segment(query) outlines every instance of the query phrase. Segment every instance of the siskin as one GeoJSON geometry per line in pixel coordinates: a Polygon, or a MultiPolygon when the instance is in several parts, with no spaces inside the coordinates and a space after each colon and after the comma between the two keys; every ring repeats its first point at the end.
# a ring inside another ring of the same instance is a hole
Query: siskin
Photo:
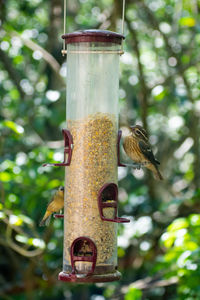
{"type": "Polygon", "coordinates": [[[142,126],[138,125],[134,126],[130,126],[131,133],[127,136],[124,138],[123,147],[128,157],[130,157],[134,162],[144,164],[146,168],[150,169],[153,173],[156,179],[160,180],[164,180],[159,170],[158,169],[159,161],[155,159],[149,143],[147,134],[145,130],[142,126]]]}
{"type": "Polygon", "coordinates": [[[40,226],[49,225],[50,220],[51,216],[51,214],[60,210],[64,207],[64,188],[62,185],[55,193],[52,199],[48,205],[47,209],[43,218],[40,223],[40,226]]]}

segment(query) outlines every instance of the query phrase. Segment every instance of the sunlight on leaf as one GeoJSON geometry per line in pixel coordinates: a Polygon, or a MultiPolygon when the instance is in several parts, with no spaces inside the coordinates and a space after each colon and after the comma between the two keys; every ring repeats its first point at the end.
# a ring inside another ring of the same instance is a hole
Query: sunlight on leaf
{"type": "Polygon", "coordinates": [[[21,226],[23,222],[23,220],[18,216],[14,215],[10,215],[9,219],[9,223],[16,226],[21,226]]]}
{"type": "Polygon", "coordinates": [[[19,242],[23,243],[27,243],[28,239],[26,236],[20,235],[16,235],[15,239],[19,242]]]}
{"type": "Polygon", "coordinates": [[[176,234],[172,233],[165,232],[161,237],[161,241],[166,248],[168,248],[172,247],[173,244],[175,240],[175,235],[176,234]]]}
{"type": "Polygon", "coordinates": [[[18,134],[23,134],[24,130],[25,129],[21,126],[17,124],[12,121],[8,120],[6,120],[2,122],[2,124],[4,127],[8,127],[9,128],[13,131],[18,134]]]}
{"type": "Polygon", "coordinates": [[[35,246],[35,247],[43,249],[45,248],[45,243],[42,239],[34,238],[29,238],[28,240],[28,244],[31,245],[35,246]]]}
{"type": "Polygon", "coordinates": [[[184,17],[180,19],[179,22],[181,26],[194,27],[196,23],[195,19],[191,17],[184,17]]]}
{"type": "Polygon", "coordinates": [[[1,172],[0,175],[0,180],[4,182],[6,182],[10,181],[12,177],[10,173],[6,172],[1,172]]]}
{"type": "Polygon", "coordinates": [[[31,225],[33,224],[33,220],[27,216],[20,214],[19,216],[23,221],[23,222],[28,224],[31,225]]]}
{"type": "Polygon", "coordinates": [[[189,225],[188,221],[184,218],[180,218],[176,219],[173,223],[169,225],[167,230],[169,231],[167,232],[172,232],[176,231],[180,229],[187,228],[189,225]]]}
{"type": "Polygon", "coordinates": [[[0,219],[4,219],[6,216],[4,212],[0,212],[0,219]]]}
{"type": "Polygon", "coordinates": [[[132,284],[129,288],[128,292],[126,294],[124,299],[127,300],[138,300],[142,299],[142,294],[141,290],[140,290],[136,288],[135,288],[132,284]]]}

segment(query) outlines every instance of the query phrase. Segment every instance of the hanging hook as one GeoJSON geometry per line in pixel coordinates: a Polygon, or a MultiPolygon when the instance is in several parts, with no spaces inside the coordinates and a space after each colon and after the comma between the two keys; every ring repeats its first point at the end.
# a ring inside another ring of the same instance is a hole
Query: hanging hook
{"type": "MultiPolygon", "coordinates": [[[[122,15],[121,29],[121,33],[124,37],[124,26],[125,12],[125,0],[123,0],[122,15]]],[[[124,53],[123,48],[123,40],[122,38],[121,49],[122,55],[124,53]]]]}
{"type": "MultiPolygon", "coordinates": [[[[64,15],[63,28],[63,32],[65,35],[66,31],[66,0],[64,0],[64,15]]],[[[66,51],[65,38],[63,41],[63,49],[61,50],[62,56],[66,56],[64,55],[68,52],[66,51]]]]}
{"type": "MultiPolygon", "coordinates": [[[[124,27],[125,11],[125,0],[123,0],[122,15],[121,30],[121,34],[124,35],[124,27]]],[[[66,33],[66,15],[67,5],[66,1],[68,0],[64,0],[64,15],[63,28],[63,32],[65,36],[66,33]]],[[[62,56],[65,56],[67,53],[65,42],[65,39],[63,39],[63,49],[61,50],[62,56]]],[[[122,41],[120,54],[121,55],[124,53],[123,48],[123,38],[122,41]]]]}

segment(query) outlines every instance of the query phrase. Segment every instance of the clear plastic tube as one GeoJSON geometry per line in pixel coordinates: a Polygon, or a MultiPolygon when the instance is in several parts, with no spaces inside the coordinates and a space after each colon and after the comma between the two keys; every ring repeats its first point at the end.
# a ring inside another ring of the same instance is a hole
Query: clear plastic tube
{"type": "MultiPolygon", "coordinates": [[[[71,132],[73,139],[73,149],[71,162],[70,166],[66,167],[65,182],[64,235],[64,256],[63,271],[69,273],[72,271],[71,252],[73,242],[80,237],[87,237],[96,245],[97,253],[96,263],[94,274],[98,274],[115,273],[117,266],[117,223],[113,222],[103,221],[100,216],[98,204],[98,193],[104,184],[113,183],[117,184],[117,143],[118,121],[118,97],[119,75],[119,54],[114,52],[120,49],[120,45],[115,43],[95,42],[83,42],[77,43],[67,44],[67,127],[71,132]],[[101,51],[103,50],[112,50],[114,53],[90,53],[90,51],[101,51]]],[[[91,262],[85,261],[79,261],[75,263],[77,274],[85,274],[91,270],[91,262]]],[[[83,243],[79,245],[79,249],[75,251],[74,255],[84,256],[91,255],[91,248],[89,243],[83,239],[83,243]]],[[[114,207],[109,207],[105,209],[105,216],[112,219],[114,216],[114,207]]]]}

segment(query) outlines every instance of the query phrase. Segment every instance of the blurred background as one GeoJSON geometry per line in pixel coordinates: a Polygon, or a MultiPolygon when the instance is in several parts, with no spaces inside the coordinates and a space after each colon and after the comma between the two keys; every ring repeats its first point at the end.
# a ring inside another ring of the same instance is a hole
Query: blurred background
{"type": "MultiPolygon", "coordinates": [[[[138,170],[119,168],[119,198],[120,202],[119,215],[130,216],[131,224],[119,225],[118,255],[119,259],[119,269],[123,275],[119,282],[85,285],[73,285],[57,281],[57,275],[62,269],[62,257],[63,227],[62,220],[51,220],[50,226],[43,228],[38,226],[54,190],[64,182],[64,168],[42,167],[42,163],[61,161],[63,156],[63,146],[61,129],[65,127],[65,93],[66,59],[61,56],[63,25],[63,0],[0,0],[0,158],[1,162],[0,187],[0,299],[32,300],[36,299],[63,300],[89,299],[94,300],[115,299],[136,300],[167,299],[171,300],[184,299],[191,300],[200,298],[200,160],[199,127],[200,105],[200,52],[200,0],[126,0],[124,54],[120,60],[120,68],[121,72],[119,97],[120,109],[120,123],[122,127],[128,124],[143,124],[149,134],[154,153],[161,162],[161,170],[165,178],[164,182],[158,182],[145,170],[138,170]]],[[[121,26],[122,0],[74,0],[67,2],[67,32],[83,29],[93,28],[120,31],[121,26]]]]}

